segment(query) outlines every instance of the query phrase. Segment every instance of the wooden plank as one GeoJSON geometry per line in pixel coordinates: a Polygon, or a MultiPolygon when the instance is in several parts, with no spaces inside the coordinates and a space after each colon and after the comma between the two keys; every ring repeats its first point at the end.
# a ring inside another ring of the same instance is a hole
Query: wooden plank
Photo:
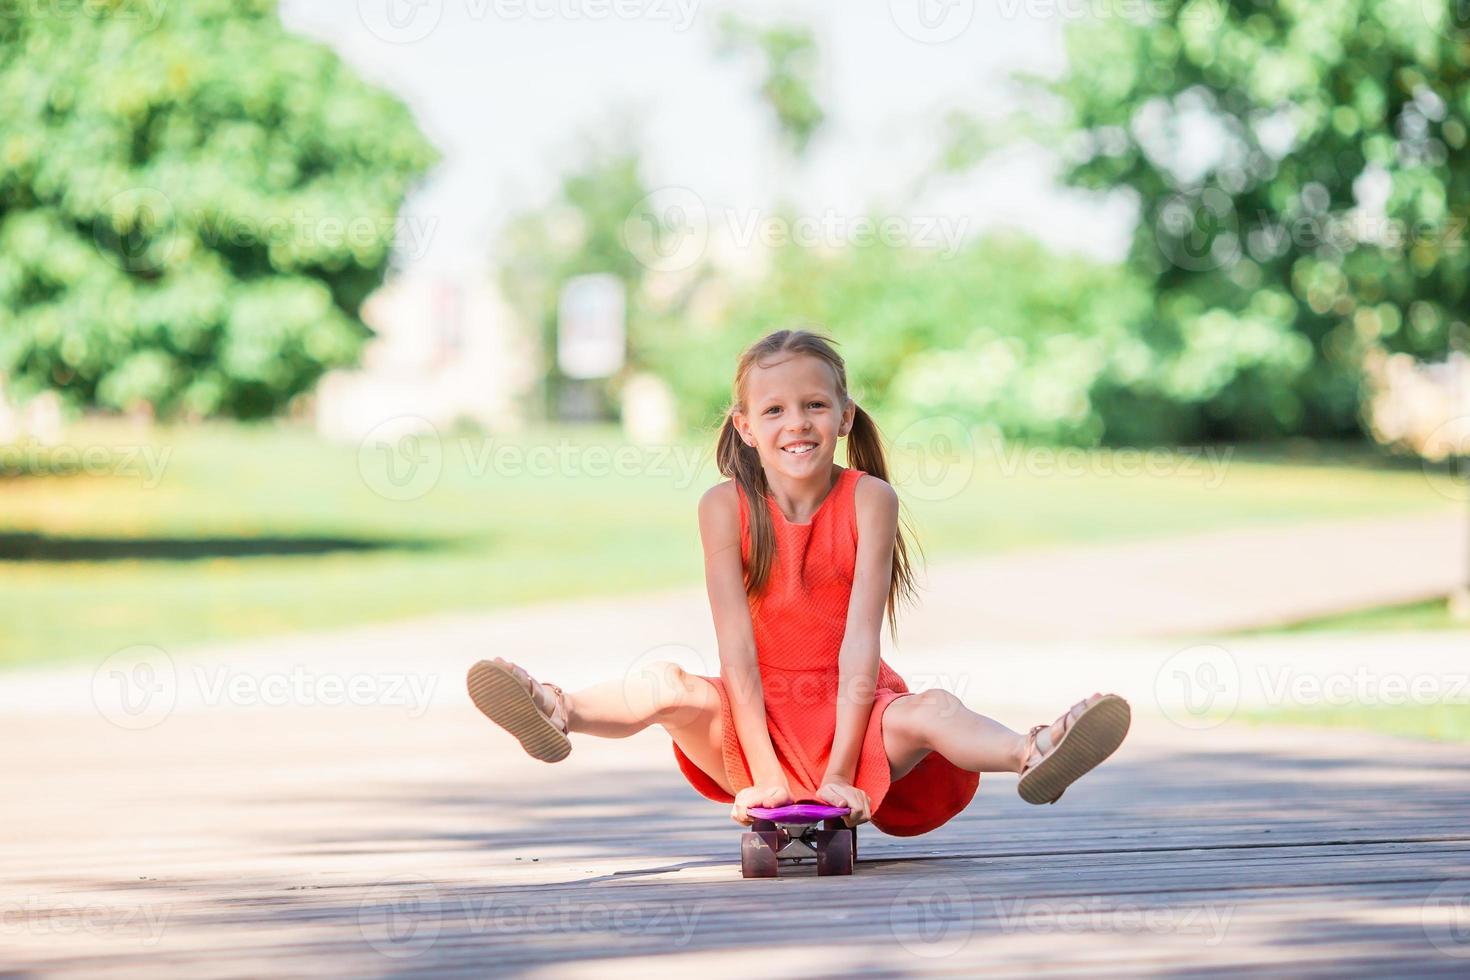
{"type": "Polygon", "coordinates": [[[666,737],[656,731],[618,742],[581,741],[569,762],[551,767],[508,753],[468,708],[442,706],[411,722],[389,711],[311,709],[176,716],[156,731],[120,732],[93,719],[33,717],[0,721],[4,744],[34,746],[0,771],[1,967],[39,975],[152,976],[366,975],[705,976],[827,974],[882,976],[1091,975],[1267,970],[1297,974],[1463,974],[1470,963],[1442,898],[1470,880],[1469,749],[1382,738],[1231,726],[1194,734],[1142,717],[1123,752],[1054,807],[1030,808],[1014,796],[1014,777],[987,777],[972,808],[936,834],[892,839],[863,827],[860,873],[850,879],[817,879],[804,869],[775,882],[742,882],[735,859],[738,833],[723,808],[695,796],[674,769],[666,737]]]}

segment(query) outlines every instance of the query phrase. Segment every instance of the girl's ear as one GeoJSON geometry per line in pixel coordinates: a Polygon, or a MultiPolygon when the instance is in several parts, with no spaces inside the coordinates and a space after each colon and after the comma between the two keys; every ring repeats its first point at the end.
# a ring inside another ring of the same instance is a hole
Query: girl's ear
{"type": "Polygon", "coordinates": [[[847,436],[850,432],[854,423],[857,407],[855,401],[849,398],[846,404],[843,415],[843,419],[840,425],[838,434],[840,438],[847,436]]]}
{"type": "Polygon", "coordinates": [[[747,445],[753,447],[753,440],[748,431],[748,425],[743,414],[737,410],[731,412],[731,422],[739,438],[747,445]]]}

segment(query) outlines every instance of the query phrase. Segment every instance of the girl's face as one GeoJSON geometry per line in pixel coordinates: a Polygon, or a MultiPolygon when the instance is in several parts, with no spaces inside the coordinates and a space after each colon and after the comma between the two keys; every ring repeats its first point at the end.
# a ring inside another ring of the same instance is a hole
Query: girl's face
{"type": "Polygon", "coordinates": [[[747,375],[745,389],[745,411],[734,413],[734,422],[742,438],[757,449],[762,464],[768,473],[779,472],[797,481],[830,474],[838,438],[849,434],[856,406],[850,400],[844,405],[837,395],[836,379],[830,366],[818,357],[798,353],[766,366],[754,365],[747,375]]]}

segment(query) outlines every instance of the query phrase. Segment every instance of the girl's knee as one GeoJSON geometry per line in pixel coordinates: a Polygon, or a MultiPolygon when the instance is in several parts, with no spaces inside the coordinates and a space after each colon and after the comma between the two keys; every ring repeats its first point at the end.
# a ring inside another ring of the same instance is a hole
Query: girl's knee
{"type": "Polygon", "coordinates": [[[934,734],[946,724],[953,721],[963,709],[963,705],[955,695],[943,689],[929,689],[901,698],[893,707],[903,706],[899,713],[899,722],[907,736],[925,747],[933,748],[934,734]]]}
{"type": "Polygon", "coordinates": [[[703,703],[698,686],[704,682],[688,672],[678,663],[670,661],[657,661],[646,665],[645,669],[656,683],[656,699],[661,721],[665,723],[689,724],[691,717],[703,703]]]}

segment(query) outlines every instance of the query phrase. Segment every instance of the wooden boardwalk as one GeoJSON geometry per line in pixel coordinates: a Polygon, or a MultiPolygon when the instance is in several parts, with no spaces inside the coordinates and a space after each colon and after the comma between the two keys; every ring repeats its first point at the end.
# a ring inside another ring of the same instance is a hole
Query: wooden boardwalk
{"type": "MultiPolygon", "coordinates": [[[[238,709],[177,713],[150,730],[126,731],[85,712],[0,720],[0,868],[0,974],[26,976],[524,975],[528,977],[1117,974],[1470,975],[1470,749],[1368,736],[1235,725],[1190,732],[1143,714],[1120,754],[1051,807],[1028,807],[1014,795],[1014,777],[988,777],[963,817],[925,838],[888,838],[866,827],[855,877],[819,880],[805,867],[775,882],[739,878],[736,825],[682,782],[661,731],[614,743],[582,739],[564,764],[536,764],[465,704],[449,701],[416,718],[382,707],[238,709]]],[[[1040,719],[1002,715],[1014,728],[1040,719]]]]}

